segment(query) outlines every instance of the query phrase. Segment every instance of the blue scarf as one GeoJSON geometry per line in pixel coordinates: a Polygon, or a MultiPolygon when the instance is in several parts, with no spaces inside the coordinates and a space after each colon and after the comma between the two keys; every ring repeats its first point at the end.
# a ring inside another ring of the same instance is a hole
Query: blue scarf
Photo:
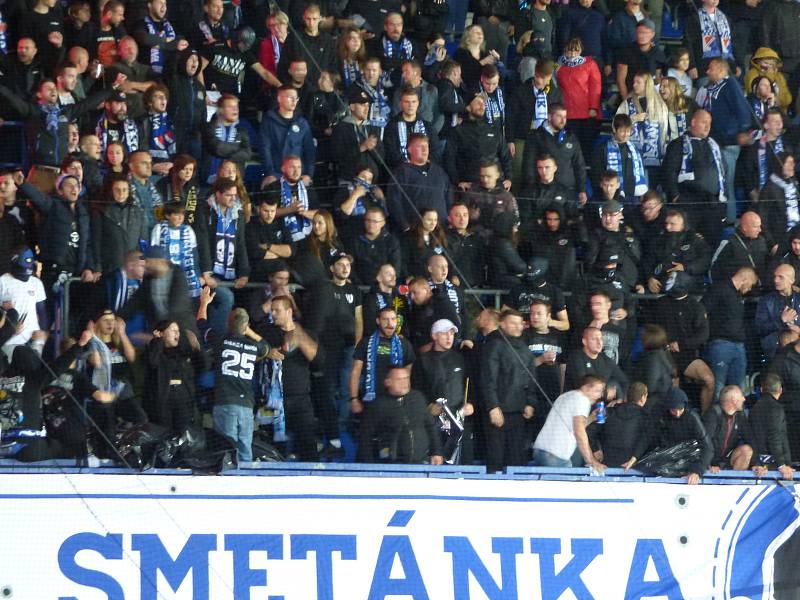
{"type": "Polygon", "coordinates": [[[537,129],[547,121],[548,117],[548,107],[547,94],[545,90],[539,90],[534,87],[533,89],[534,101],[534,112],[531,129],[537,129]]]}
{"type": "Polygon", "coordinates": [[[557,134],[548,122],[541,127],[546,131],[553,137],[556,138],[557,144],[559,146],[563,144],[566,137],[566,129],[561,129],[557,134]]]}
{"type": "MultiPolygon", "coordinates": [[[[311,232],[312,228],[312,224],[311,220],[305,217],[294,214],[287,214],[284,218],[284,223],[291,235],[293,241],[297,242],[308,236],[311,232]]],[[[280,180],[281,190],[281,195],[280,206],[285,208],[290,206],[292,202],[292,187],[288,181],[282,176],[280,180]]],[[[303,210],[309,210],[309,205],[307,191],[304,184],[301,180],[296,183],[297,189],[297,199],[303,207],[303,210]]]]}
{"type": "Polygon", "coordinates": [[[150,119],[151,127],[149,144],[149,148],[151,156],[156,159],[163,159],[167,160],[176,154],[176,147],[175,136],[172,124],[171,117],[165,112],[162,113],[150,113],[150,119]]]}
{"type": "Polygon", "coordinates": [[[505,121],[505,104],[502,90],[498,87],[493,95],[491,95],[482,90],[482,95],[484,98],[486,105],[485,117],[487,122],[491,125],[495,124],[495,120],[502,127],[505,121]]]}
{"type": "Polygon", "coordinates": [[[718,8],[715,12],[716,18],[713,18],[701,8],[698,12],[701,31],[702,53],[702,58],[707,59],[719,57],[726,59],[732,58],[732,44],[730,27],[726,16],[718,8]]]}
{"type": "MultiPolygon", "coordinates": [[[[405,162],[409,160],[407,151],[407,147],[409,134],[408,130],[409,124],[401,117],[397,120],[398,138],[400,148],[400,152],[405,162]]],[[[411,133],[419,133],[429,135],[423,120],[418,117],[411,126],[411,133]]]]}
{"type": "Polygon", "coordinates": [[[766,104],[759,99],[755,97],[750,97],[750,105],[752,110],[756,116],[759,122],[762,121],[766,110],[766,104]]]}
{"type": "Polygon", "coordinates": [[[227,26],[221,23],[221,27],[223,39],[219,40],[216,39],[205,17],[198,25],[206,44],[211,45],[209,44],[224,42],[224,40],[228,38],[229,30],[227,26]]]}
{"type": "Polygon", "coordinates": [[[699,104],[707,111],[711,111],[713,102],[717,99],[721,90],[727,83],[729,78],[727,77],[714,84],[707,85],[704,89],[702,87],[698,95],[699,104]]]}
{"type": "Polygon", "coordinates": [[[768,146],[774,155],[785,151],[781,135],[773,142],[769,142],[762,138],[756,142],[758,145],[758,157],[759,179],[759,188],[764,187],[770,175],[768,167],[767,148],[768,146]]]}
{"type": "Polygon", "coordinates": [[[156,238],[153,245],[157,245],[166,248],[171,262],[181,268],[186,276],[191,298],[200,297],[201,287],[196,268],[195,254],[197,243],[191,227],[183,223],[178,229],[180,235],[176,238],[171,235],[172,229],[165,220],[157,225],[156,238]]]}
{"type": "MultiPolygon", "coordinates": [[[[693,151],[690,134],[687,133],[682,136],[682,151],[683,157],[680,171],[677,179],[679,184],[685,181],[694,181],[695,175],[692,162],[693,156],[693,151]]],[[[725,172],[720,149],[716,141],[709,137],[707,139],[718,174],[719,198],[720,202],[726,202],[725,189],[725,182],[724,178],[725,172]]]]}
{"type": "MultiPolygon", "coordinates": [[[[635,182],[634,187],[634,194],[637,198],[647,192],[648,188],[646,173],[641,156],[633,143],[629,141],[626,143],[631,157],[635,182]]],[[[606,165],[607,169],[617,172],[620,180],[620,192],[624,195],[624,169],[622,163],[622,154],[618,143],[611,139],[606,145],[606,165]]]]}
{"type": "Polygon", "coordinates": [[[683,112],[681,113],[675,113],[675,117],[679,136],[685,134],[688,128],[688,121],[687,119],[688,113],[683,112]]]}
{"type": "Polygon", "coordinates": [[[7,22],[1,11],[0,13],[0,31],[0,54],[4,55],[7,54],[7,22]]]}
{"type": "Polygon", "coordinates": [[[351,85],[362,81],[362,75],[360,66],[357,61],[342,60],[342,72],[345,89],[348,89],[351,85]]]}
{"type": "MultiPolygon", "coordinates": [[[[380,332],[376,330],[369,339],[367,346],[367,359],[364,365],[364,387],[366,391],[363,399],[366,403],[374,400],[376,396],[376,374],[378,346],[380,345],[380,332]]],[[[401,338],[395,333],[390,340],[390,365],[399,367],[403,366],[403,348],[401,338]]]]}
{"type": "MultiPolygon", "coordinates": [[[[352,182],[348,186],[348,193],[349,195],[358,185],[366,189],[367,195],[371,195],[374,188],[374,186],[361,178],[355,177],[352,182]]],[[[356,201],[350,216],[363,216],[366,212],[366,207],[364,204],[364,197],[359,197],[356,201]]]]}
{"type": "MultiPolygon", "coordinates": [[[[143,19],[148,33],[163,38],[168,42],[173,41],[176,37],[175,31],[169,21],[165,19],[157,23],[148,15],[143,19]]],[[[165,52],[157,45],[150,48],[150,66],[153,71],[160,74],[163,73],[165,61],[165,52]]]]}
{"type": "MultiPolygon", "coordinates": [[[[634,143],[639,151],[643,161],[646,166],[660,166],[663,156],[661,145],[661,126],[659,123],[652,121],[648,118],[643,121],[634,122],[634,143]]],[[[634,115],[638,113],[634,102],[630,97],[627,100],[628,115],[634,115]]]]}
{"type": "Polygon", "coordinates": [[[233,280],[236,276],[234,265],[235,255],[235,240],[236,236],[238,211],[233,207],[224,212],[216,202],[213,202],[213,209],[217,216],[215,233],[214,256],[212,271],[215,275],[221,276],[225,280],[233,280]]]}
{"type": "MultiPolygon", "coordinates": [[[[409,60],[413,59],[413,47],[410,41],[404,36],[397,42],[393,42],[383,34],[382,39],[382,44],[384,57],[388,59],[396,58],[400,61],[409,60]]],[[[382,81],[384,85],[391,86],[391,72],[387,69],[382,75],[382,81]]]]}

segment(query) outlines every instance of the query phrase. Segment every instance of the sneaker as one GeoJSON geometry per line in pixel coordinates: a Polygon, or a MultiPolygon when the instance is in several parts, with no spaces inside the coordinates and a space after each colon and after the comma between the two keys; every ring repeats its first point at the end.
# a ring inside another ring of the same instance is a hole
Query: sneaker
{"type": "Polygon", "coordinates": [[[322,451],[320,455],[320,460],[324,462],[340,462],[344,457],[345,453],[344,448],[341,447],[337,448],[332,445],[329,442],[322,451]]]}

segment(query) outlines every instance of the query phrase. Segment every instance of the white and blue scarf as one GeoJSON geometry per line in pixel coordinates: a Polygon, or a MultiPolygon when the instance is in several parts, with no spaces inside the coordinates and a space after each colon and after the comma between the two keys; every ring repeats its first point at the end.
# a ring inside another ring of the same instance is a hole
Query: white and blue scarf
{"type": "Polygon", "coordinates": [[[773,142],[766,141],[763,137],[757,142],[758,146],[759,187],[763,187],[766,183],[770,175],[769,171],[767,151],[769,146],[773,154],[778,154],[784,152],[784,146],[782,136],[777,137],[773,142]]]}
{"type": "MultiPolygon", "coordinates": [[[[148,14],[144,20],[145,26],[149,34],[158,36],[170,42],[176,38],[175,32],[170,22],[165,19],[157,24],[148,14]]],[[[160,74],[163,73],[165,61],[165,53],[157,44],[150,48],[150,66],[153,71],[160,74]]]]}
{"type": "Polygon", "coordinates": [[[800,222],[800,211],[797,204],[797,180],[793,177],[788,181],[774,173],[769,176],[769,180],[783,190],[783,198],[786,203],[786,231],[788,231],[800,222]]]}
{"type": "MultiPolygon", "coordinates": [[[[687,133],[682,136],[682,151],[683,157],[680,171],[677,179],[678,183],[695,180],[695,175],[692,163],[693,155],[691,140],[701,138],[693,138],[687,133]]],[[[725,193],[725,172],[720,149],[718,144],[710,137],[707,139],[717,171],[719,190],[719,202],[728,202],[725,193]]]]}
{"type": "MultiPolygon", "coordinates": [[[[634,178],[635,182],[634,187],[634,195],[638,197],[646,193],[648,189],[648,183],[646,173],[642,159],[637,148],[630,140],[626,142],[632,162],[634,178]]],[[[624,194],[624,171],[622,163],[622,156],[618,141],[611,140],[606,145],[606,165],[607,169],[617,172],[620,180],[620,192],[624,194]]]]}
{"type": "Polygon", "coordinates": [[[165,112],[162,113],[150,113],[150,119],[151,127],[149,145],[149,151],[152,157],[156,159],[163,159],[167,160],[176,154],[176,143],[174,130],[172,124],[171,117],[165,112]]]}
{"type": "Polygon", "coordinates": [[[345,89],[348,89],[352,84],[362,82],[362,72],[359,63],[356,61],[342,60],[342,73],[345,89]]]}
{"type": "Polygon", "coordinates": [[[8,49],[7,46],[7,22],[1,11],[0,14],[0,33],[0,54],[4,55],[7,54],[8,49]]]}
{"type": "Polygon", "coordinates": [[[232,280],[236,278],[235,263],[235,241],[237,230],[238,212],[235,207],[225,210],[213,201],[213,209],[216,216],[215,240],[212,272],[226,280],[232,280]]]}
{"type": "Polygon", "coordinates": [[[502,90],[498,87],[494,94],[489,94],[482,90],[481,93],[484,98],[486,106],[485,117],[487,122],[491,125],[496,123],[502,127],[505,122],[505,104],[502,90]]]}
{"type": "MultiPolygon", "coordinates": [[[[293,241],[297,242],[308,236],[312,230],[312,221],[304,216],[293,214],[288,214],[284,216],[284,223],[291,235],[293,241]]],[[[292,185],[282,176],[280,180],[281,190],[280,206],[287,209],[292,203],[292,185]]],[[[304,211],[309,210],[309,204],[307,190],[301,179],[296,183],[297,189],[297,199],[302,206],[304,211]]]]}
{"type": "Polygon", "coordinates": [[[800,210],[798,207],[798,186],[797,181],[794,177],[789,180],[785,180],[777,174],[771,174],[768,180],[783,190],[784,196],[787,224],[786,225],[786,232],[795,227],[800,221],[800,210]]]}
{"type": "MultiPolygon", "coordinates": [[[[138,129],[134,120],[130,118],[126,118],[123,122],[123,137],[120,141],[125,147],[128,154],[133,152],[139,150],[139,138],[138,129]]],[[[114,140],[109,140],[109,121],[105,112],[98,121],[96,129],[96,134],[100,140],[103,153],[105,151],[109,142],[114,140]]]]}
{"type": "Polygon", "coordinates": [[[221,42],[227,39],[229,31],[227,26],[223,24],[221,26],[223,36],[223,40],[217,40],[211,30],[211,28],[206,19],[202,19],[198,25],[198,29],[199,28],[205,40],[205,43],[210,45],[216,42],[221,42]]]}
{"type": "Polygon", "coordinates": [[[702,58],[707,59],[719,57],[726,59],[732,58],[732,47],[731,30],[726,16],[718,8],[715,13],[715,18],[713,18],[701,8],[698,12],[701,31],[702,53],[702,58]]]}
{"type": "MultiPolygon", "coordinates": [[[[407,151],[407,147],[409,134],[409,124],[401,118],[399,118],[397,123],[398,131],[398,139],[400,148],[400,152],[405,162],[409,160],[407,151]]],[[[411,126],[411,133],[417,133],[429,135],[423,120],[418,118],[411,126]]]]}
{"type": "MultiPolygon", "coordinates": [[[[399,60],[409,60],[413,59],[413,47],[410,41],[404,35],[399,42],[393,42],[383,34],[382,43],[384,57],[390,59],[396,58],[399,60]]],[[[391,72],[387,70],[382,75],[382,83],[387,87],[391,87],[391,72]]]]}
{"type": "Polygon", "coordinates": [[[279,63],[282,51],[282,45],[276,36],[270,35],[273,49],[274,60],[276,67],[279,63]]]}
{"type": "Polygon", "coordinates": [[[727,77],[715,84],[711,84],[706,86],[699,91],[697,99],[702,108],[708,111],[711,111],[713,102],[717,99],[721,90],[727,83],[729,78],[727,77]]]}
{"type": "MultiPolygon", "coordinates": [[[[355,177],[348,185],[348,194],[351,194],[356,187],[359,186],[363,187],[366,191],[367,195],[371,195],[374,188],[374,185],[361,178],[355,177]]],[[[350,215],[352,217],[365,215],[367,208],[364,203],[364,196],[357,198],[350,215]]]]}
{"type": "Polygon", "coordinates": [[[548,120],[548,122],[543,125],[542,128],[549,133],[552,137],[556,138],[557,144],[559,146],[564,143],[566,136],[566,129],[561,129],[558,133],[554,130],[548,120]]]}
{"type": "MultiPolygon", "coordinates": [[[[380,344],[380,332],[376,330],[369,339],[367,343],[367,359],[364,365],[364,382],[365,394],[363,400],[366,402],[370,402],[376,399],[376,379],[378,347],[380,344]]],[[[395,333],[390,340],[390,366],[403,367],[403,346],[400,337],[395,333]]]]}
{"type": "Polygon", "coordinates": [[[581,56],[580,55],[572,58],[569,58],[563,55],[558,58],[558,64],[562,66],[572,68],[580,66],[584,64],[586,60],[585,57],[581,56]]]}
{"type": "MultiPolygon", "coordinates": [[[[648,119],[634,123],[634,143],[639,151],[644,162],[645,166],[660,166],[663,156],[661,144],[661,124],[648,119]]],[[[627,101],[628,114],[632,116],[639,113],[632,98],[628,98],[627,101]]]]}
{"type": "Polygon", "coordinates": [[[167,222],[163,221],[157,225],[156,245],[166,248],[168,253],[169,260],[182,269],[186,276],[191,298],[200,297],[201,287],[196,267],[195,254],[196,244],[191,227],[187,224],[183,224],[177,228],[178,236],[171,235],[174,231],[167,222]]]}
{"type": "Polygon", "coordinates": [[[362,81],[360,85],[370,97],[371,101],[369,112],[368,124],[384,129],[388,123],[391,113],[391,108],[383,92],[383,86],[380,81],[375,88],[362,81]]]}
{"type": "Polygon", "coordinates": [[[677,127],[677,132],[679,136],[683,135],[688,129],[688,113],[684,112],[679,113],[674,113],[677,127]]]}
{"type": "Polygon", "coordinates": [[[753,112],[756,116],[759,122],[762,121],[767,108],[765,103],[756,97],[752,97],[750,100],[750,105],[753,112]]]}
{"type": "Polygon", "coordinates": [[[539,90],[534,86],[533,90],[534,100],[534,112],[531,125],[531,129],[537,129],[548,120],[548,105],[547,94],[545,90],[539,90]]]}
{"type": "MultiPolygon", "coordinates": [[[[263,360],[261,379],[261,386],[266,408],[272,410],[273,416],[269,421],[273,426],[273,440],[276,442],[282,442],[286,441],[286,431],[284,401],[284,394],[282,378],[282,361],[276,360],[263,360]]],[[[261,418],[258,421],[262,424],[266,424],[269,422],[261,418]]]]}

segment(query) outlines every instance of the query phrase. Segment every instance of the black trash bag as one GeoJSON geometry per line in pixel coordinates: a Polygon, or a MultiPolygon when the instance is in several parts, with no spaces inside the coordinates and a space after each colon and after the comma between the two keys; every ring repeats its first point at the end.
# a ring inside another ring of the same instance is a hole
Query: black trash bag
{"type": "Polygon", "coordinates": [[[116,444],[118,454],[122,461],[133,468],[144,470],[154,467],[156,459],[156,453],[160,445],[168,436],[168,428],[152,423],[145,423],[131,428],[124,433],[116,444]]]}
{"type": "Polygon", "coordinates": [[[682,477],[692,471],[692,467],[701,460],[702,448],[697,440],[688,440],[667,448],[657,448],[646,455],[636,463],[635,468],[646,475],[654,475],[673,478],[682,477]]]}
{"type": "Polygon", "coordinates": [[[271,444],[272,439],[270,435],[266,432],[258,430],[254,433],[252,445],[252,457],[253,461],[270,462],[285,462],[285,457],[278,451],[276,447],[271,444]]]}
{"type": "Polygon", "coordinates": [[[166,468],[184,468],[191,469],[195,472],[214,474],[237,467],[235,445],[227,438],[212,429],[204,429],[198,426],[191,426],[179,436],[173,436],[162,441],[156,453],[157,465],[166,468]]]}

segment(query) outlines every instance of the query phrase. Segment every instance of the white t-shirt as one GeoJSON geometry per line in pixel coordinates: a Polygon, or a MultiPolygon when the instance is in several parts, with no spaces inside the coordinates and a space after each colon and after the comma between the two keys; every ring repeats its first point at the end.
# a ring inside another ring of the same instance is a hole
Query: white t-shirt
{"type": "Polygon", "coordinates": [[[0,276],[0,303],[9,300],[13,303],[13,307],[21,317],[25,318],[23,330],[8,341],[4,348],[9,348],[27,343],[30,339],[33,332],[40,329],[36,307],[37,302],[46,301],[46,296],[44,287],[40,279],[32,275],[27,281],[22,281],[14,277],[9,273],[0,276]]]}
{"type": "Polygon", "coordinates": [[[556,399],[548,415],[545,423],[535,441],[534,448],[545,451],[564,460],[569,460],[575,452],[577,445],[573,425],[573,417],[578,416],[588,417],[590,413],[592,404],[588,397],[579,390],[573,390],[563,394],[556,399]]]}

